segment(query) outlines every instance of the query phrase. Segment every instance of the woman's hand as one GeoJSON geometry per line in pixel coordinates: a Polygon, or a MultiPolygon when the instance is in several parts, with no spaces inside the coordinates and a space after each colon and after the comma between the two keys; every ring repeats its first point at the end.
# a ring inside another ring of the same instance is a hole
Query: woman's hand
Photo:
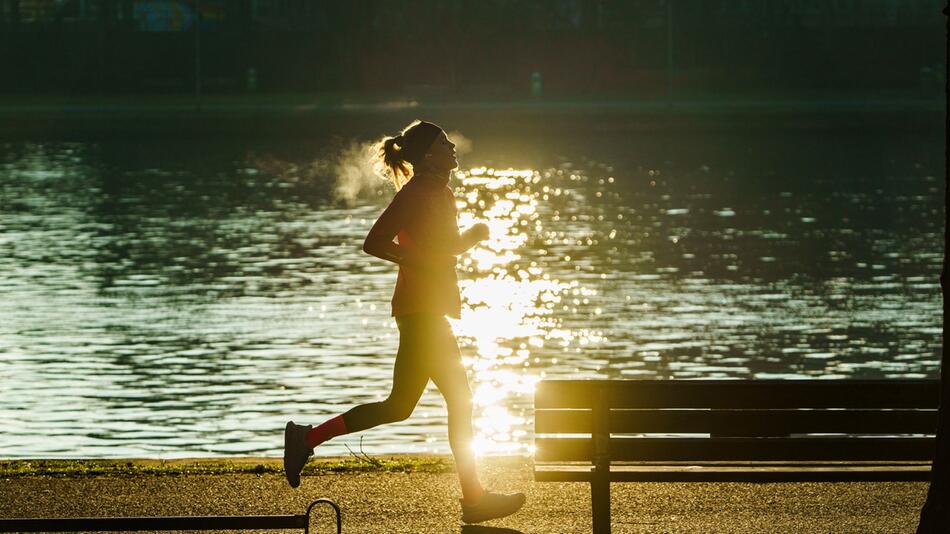
{"type": "Polygon", "coordinates": [[[477,223],[470,230],[474,239],[478,242],[488,239],[490,236],[489,228],[486,224],[482,223],[477,223]]]}
{"type": "Polygon", "coordinates": [[[459,239],[451,251],[455,254],[463,254],[478,243],[489,238],[489,229],[487,225],[483,223],[477,223],[459,235],[459,239]]]}

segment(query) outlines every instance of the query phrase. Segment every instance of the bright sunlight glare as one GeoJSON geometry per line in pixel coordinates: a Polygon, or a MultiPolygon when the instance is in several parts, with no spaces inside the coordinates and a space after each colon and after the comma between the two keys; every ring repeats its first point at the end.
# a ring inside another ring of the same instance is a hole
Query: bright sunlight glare
{"type": "Polygon", "coordinates": [[[589,292],[576,281],[564,282],[551,277],[534,261],[524,261],[522,253],[535,236],[543,236],[545,223],[539,209],[546,195],[542,189],[533,186],[542,180],[541,173],[530,169],[499,169],[477,167],[456,173],[460,185],[456,191],[460,228],[466,228],[481,221],[490,228],[490,238],[471,250],[461,261],[465,272],[459,284],[464,303],[461,318],[452,325],[462,343],[469,343],[464,361],[472,376],[476,434],[473,445],[476,454],[530,454],[529,445],[523,444],[527,414],[511,412],[512,399],[530,397],[542,376],[532,370],[532,350],[552,345],[582,344],[595,334],[562,328],[554,311],[565,297],[589,292]]]}

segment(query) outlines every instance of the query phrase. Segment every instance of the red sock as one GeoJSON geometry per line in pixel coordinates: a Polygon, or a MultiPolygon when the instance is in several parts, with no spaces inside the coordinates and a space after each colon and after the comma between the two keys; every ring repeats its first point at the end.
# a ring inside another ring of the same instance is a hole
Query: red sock
{"type": "Polygon", "coordinates": [[[347,433],[347,431],[342,414],[330,419],[318,426],[312,429],[307,433],[306,438],[309,447],[315,447],[324,442],[334,437],[347,433]]]}

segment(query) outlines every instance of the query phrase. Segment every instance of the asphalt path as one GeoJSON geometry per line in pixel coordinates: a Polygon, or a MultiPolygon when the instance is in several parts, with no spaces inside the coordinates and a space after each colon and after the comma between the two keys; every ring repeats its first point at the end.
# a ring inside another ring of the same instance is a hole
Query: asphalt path
{"type": "MultiPolygon", "coordinates": [[[[527,506],[515,516],[467,527],[460,520],[458,481],[453,473],[340,473],[304,476],[300,487],[292,490],[282,476],[274,474],[164,475],[104,476],[69,478],[38,476],[0,478],[0,517],[70,517],[162,515],[251,515],[304,513],[312,499],[330,497],[342,506],[345,533],[433,533],[494,534],[591,533],[590,491],[585,483],[534,483],[530,461],[523,458],[483,459],[480,469],[483,484],[499,491],[521,491],[527,493],[527,506]]],[[[827,533],[913,532],[927,491],[927,483],[616,483],[612,485],[612,524],[614,533],[664,532],[762,532],[827,533]]],[[[327,510],[317,507],[311,532],[334,532],[327,510]]],[[[277,461],[271,458],[246,461],[277,461]]]]}

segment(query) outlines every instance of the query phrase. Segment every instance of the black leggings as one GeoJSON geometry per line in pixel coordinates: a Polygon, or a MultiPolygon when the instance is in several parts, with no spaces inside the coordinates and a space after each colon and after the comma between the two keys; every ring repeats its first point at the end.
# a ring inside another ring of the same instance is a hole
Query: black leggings
{"type": "Polygon", "coordinates": [[[400,333],[399,348],[395,359],[392,389],[387,399],[354,407],[342,415],[348,433],[364,430],[383,424],[405,420],[410,416],[431,377],[447,404],[450,444],[456,449],[456,444],[471,440],[471,393],[458,346],[450,325],[443,315],[421,313],[395,317],[400,333]]]}

